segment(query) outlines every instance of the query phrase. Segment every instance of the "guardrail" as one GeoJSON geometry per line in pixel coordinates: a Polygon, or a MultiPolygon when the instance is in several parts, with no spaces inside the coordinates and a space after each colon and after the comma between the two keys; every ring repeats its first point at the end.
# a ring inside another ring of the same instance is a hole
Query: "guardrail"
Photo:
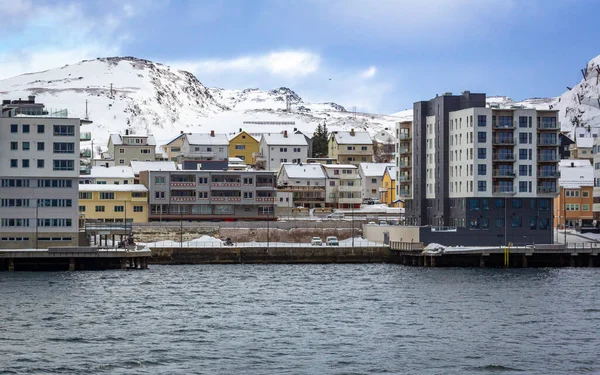
{"type": "Polygon", "coordinates": [[[181,243],[176,241],[168,241],[148,242],[143,245],[151,249],[156,248],[203,248],[210,249],[221,248],[225,249],[230,248],[270,248],[277,249],[302,248],[352,248],[386,247],[386,245],[373,242],[362,239],[355,239],[353,244],[351,239],[344,240],[337,245],[326,245],[323,238],[323,245],[311,245],[311,243],[297,243],[275,242],[235,242],[231,245],[225,245],[225,242],[211,241],[190,241],[181,243]]]}

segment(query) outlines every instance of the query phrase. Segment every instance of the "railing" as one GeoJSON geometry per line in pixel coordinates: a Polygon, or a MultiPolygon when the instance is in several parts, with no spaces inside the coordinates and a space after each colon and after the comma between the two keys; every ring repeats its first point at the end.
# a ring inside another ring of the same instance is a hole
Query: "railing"
{"type": "Polygon", "coordinates": [[[80,157],[88,158],[91,157],[91,150],[89,149],[84,149],[80,151],[80,157]]]}
{"type": "Polygon", "coordinates": [[[495,170],[493,170],[493,177],[499,177],[514,178],[516,175],[514,171],[495,170]]]}
{"type": "Polygon", "coordinates": [[[274,184],[272,183],[257,183],[256,186],[258,188],[275,188],[274,184]]]}
{"type": "Polygon", "coordinates": [[[410,190],[400,190],[399,193],[400,196],[402,196],[406,197],[411,195],[410,190]]]}
{"type": "Polygon", "coordinates": [[[511,137],[512,138],[502,138],[496,137],[492,139],[493,146],[494,145],[514,145],[515,143],[515,139],[511,137]]]}
{"type": "Polygon", "coordinates": [[[410,168],[412,167],[411,164],[403,162],[400,162],[399,164],[399,168],[410,168]]]}
{"type": "Polygon", "coordinates": [[[411,176],[407,175],[403,175],[399,176],[399,181],[402,182],[407,182],[411,181],[411,176]]]}
{"type": "Polygon", "coordinates": [[[400,147],[399,149],[399,153],[404,154],[411,153],[410,149],[407,147],[400,147]]]}
{"type": "Polygon", "coordinates": [[[411,139],[411,135],[410,134],[400,133],[399,138],[401,140],[407,140],[411,139]]]}
{"type": "Polygon", "coordinates": [[[560,146],[560,141],[555,139],[556,140],[539,140],[538,142],[538,146],[554,147],[560,146]]]}
{"type": "Polygon", "coordinates": [[[560,172],[542,172],[538,171],[538,177],[541,178],[560,178],[560,172]]]}
{"type": "Polygon", "coordinates": [[[538,162],[557,162],[560,160],[558,155],[544,155],[538,154],[538,162]]]}
{"type": "Polygon", "coordinates": [[[515,127],[514,123],[506,124],[502,124],[496,123],[492,125],[493,129],[515,129],[515,127]]]}
{"type": "Polygon", "coordinates": [[[90,141],[91,139],[91,132],[81,132],[80,135],[80,141],[90,141]]]}
{"type": "MultiPolygon", "coordinates": [[[[236,202],[241,201],[241,197],[227,197],[227,201],[234,201],[236,202]]],[[[250,198],[245,198],[248,199],[250,198]]]]}
{"type": "Polygon", "coordinates": [[[171,199],[173,201],[195,201],[196,199],[196,197],[194,196],[172,196],[171,199]]]}
{"type": "Polygon", "coordinates": [[[241,183],[239,182],[211,182],[211,187],[241,187],[241,183]]]}
{"type": "Polygon", "coordinates": [[[191,151],[185,156],[198,157],[214,157],[216,156],[216,152],[197,152],[191,151]]]}
{"type": "Polygon", "coordinates": [[[256,201],[261,202],[273,202],[277,201],[277,198],[275,197],[256,197],[256,201]]]}
{"type": "Polygon", "coordinates": [[[560,127],[560,122],[556,121],[556,122],[549,124],[545,124],[542,122],[538,123],[538,129],[541,130],[558,130],[560,127]]]}
{"type": "Polygon", "coordinates": [[[493,161],[497,161],[508,162],[515,161],[515,155],[513,154],[502,154],[494,153],[492,159],[493,161]]]}
{"type": "Polygon", "coordinates": [[[170,186],[175,187],[195,187],[196,184],[194,180],[193,182],[172,182],[171,181],[170,186]]]}
{"type": "MultiPolygon", "coordinates": [[[[284,190],[303,191],[325,191],[326,186],[288,186],[282,185],[277,187],[278,190],[284,190]]],[[[268,185],[271,186],[273,185],[268,185]]]]}
{"type": "Polygon", "coordinates": [[[325,243],[324,237],[321,245],[313,245],[309,242],[296,243],[294,242],[276,242],[272,241],[254,242],[233,242],[234,245],[226,246],[224,241],[214,240],[216,241],[184,241],[183,243],[176,241],[168,240],[153,242],[141,243],[139,244],[151,248],[176,248],[180,247],[187,248],[269,248],[291,249],[288,251],[292,252],[292,248],[313,248],[325,247],[334,249],[337,248],[379,248],[388,247],[386,245],[369,241],[361,238],[349,239],[340,240],[338,245],[332,246],[325,243]]]}
{"type": "Polygon", "coordinates": [[[558,187],[538,187],[537,189],[537,193],[540,194],[557,194],[558,192],[558,187]]]}
{"type": "Polygon", "coordinates": [[[493,186],[492,189],[492,193],[495,194],[515,194],[515,191],[514,186],[493,186]]]}

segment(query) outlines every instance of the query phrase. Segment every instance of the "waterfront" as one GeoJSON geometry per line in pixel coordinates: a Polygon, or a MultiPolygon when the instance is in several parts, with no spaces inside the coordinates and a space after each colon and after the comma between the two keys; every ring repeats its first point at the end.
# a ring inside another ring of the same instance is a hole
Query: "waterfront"
{"type": "Polygon", "coordinates": [[[250,374],[346,374],[409,373],[413,374],[522,373],[565,374],[600,372],[597,350],[600,346],[597,330],[600,320],[600,276],[598,269],[460,269],[414,268],[385,264],[333,265],[243,265],[153,266],[147,271],[64,272],[50,273],[0,273],[1,304],[0,373],[137,374],[147,373],[250,374]]]}

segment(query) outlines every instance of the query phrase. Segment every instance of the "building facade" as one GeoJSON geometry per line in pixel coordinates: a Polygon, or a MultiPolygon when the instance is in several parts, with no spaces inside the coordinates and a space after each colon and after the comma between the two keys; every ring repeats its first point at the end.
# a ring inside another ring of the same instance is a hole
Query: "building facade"
{"type": "Polygon", "coordinates": [[[170,220],[205,220],[216,221],[253,220],[276,220],[274,208],[277,202],[275,179],[275,172],[259,171],[215,171],[199,170],[157,171],[152,170],[140,172],[140,182],[148,188],[150,209],[149,221],[170,220]]]}
{"type": "Polygon", "coordinates": [[[182,151],[184,134],[182,130],[179,135],[164,145],[161,146],[162,151],[164,156],[170,161],[177,162],[178,158],[182,151]]]}
{"type": "Polygon", "coordinates": [[[1,108],[0,125],[0,208],[2,214],[0,220],[0,248],[45,248],[53,246],[78,246],[79,226],[77,209],[78,199],[80,120],[75,118],[68,118],[66,110],[56,114],[49,114],[42,105],[21,107],[17,101],[4,101],[1,108]],[[37,116],[27,115],[31,112],[37,116]]]}
{"type": "Polygon", "coordinates": [[[297,164],[283,163],[277,176],[277,184],[278,192],[288,192],[293,194],[292,198],[294,207],[316,208],[325,207],[326,195],[326,185],[327,177],[321,164],[312,164],[308,163],[302,164],[297,164]]]}
{"type": "Polygon", "coordinates": [[[362,201],[362,193],[361,180],[357,166],[350,164],[327,164],[322,166],[327,177],[326,188],[326,206],[334,208],[360,208],[362,201]]]}
{"type": "Polygon", "coordinates": [[[386,168],[382,181],[382,186],[380,190],[381,196],[381,202],[388,205],[390,207],[404,207],[396,199],[396,179],[397,173],[396,168],[397,167],[394,166],[386,168]]]}
{"type": "Polygon", "coordinates": [[[516,108],[485,107],[485,94],[475,94],[465,91],[460,96],[446,93],[427,102],[417,102],[414,106],[412,153],[412,191],[406,195],[407,222],[438,227],[462,227],[476,232],[481,238],[481,244],[505,245],[511,243],[553,243],[552,228],[553,198],[558,194],[559,126],[557,111],[516,108]]]}
{"type": "Polygon", "coordinates": [[[181,157],[198,160],[205,160],[209,161],[214,160],[222,160],[227,161],[229,156],[229,142],[226,134],[216,134],[213,130],[209,133],[190,133],[184,134],[181,152],[181,157]]]}
{"type": "Polygon", "coordinates": [[[582,227],[592,227],[594,218],[594,169],[588,159],[566,159],[561,161],[559,165],[560,179],[559,178],[560,191],[559,195],[554,199],[554,228],[568,228],[579,229],[582,227]]]}
{"type": "Polygon", "coordinates": [[[263,134],[259,146],[259,152],[255,158],[257,167],[263,169],[273,171],[278,171],[282,163],[306,163],[308,156],[308,145],[303,134],[288,134],[286,130],[280,134],[263,134]]]}
{"type": "MultiPolygon", "coordinates": [[[[102,159],[110,161],[113,160],[115,166],[129,166],[131,161],[152,161],[156,160],[156,156],[155,151],[156,143],[152,135],[130,135],[128,130],[125,135],[115,134],[111,134],[108,143],[108,148],[102,159]]],[[[99,161],[100,165],[103,164],[102,160],[94,160],[96,166],[99,161]]]]}
{"type": "Polygon", "coordinates": [[[328,144],[328,156],[337,160],[341,164],[352,164],[357,166],[363,162],[373,162],[373,141],[368,132],[357,132],[353,129],[350,131],[333,131],[330,136],[328,144]]]}
{"type": "Polygon", "coordinates": [[[249,133],[242,131],[229,140],[229,156],[237,158],[242,159],[246,165],[253,165],[254,161],[253,157],[259,150],[259,141],[253,137],[249,133]]]}
{"type": "Polygon", "coordinates": [[[79,187],[79,215],[84,218],[86,223],[93,222],[131,222],[140,223],[148,221],[148,189],[143,185],[135,184],[115,185],[93,184],[81,184],[79,187]]]}

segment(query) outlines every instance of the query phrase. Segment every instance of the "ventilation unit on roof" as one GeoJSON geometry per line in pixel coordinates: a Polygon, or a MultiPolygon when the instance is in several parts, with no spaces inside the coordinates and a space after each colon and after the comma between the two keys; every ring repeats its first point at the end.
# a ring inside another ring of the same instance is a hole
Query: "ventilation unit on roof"
{"type": "Polygon", "coordinates": [[[445,92],[441,95],[446,96],[451,96],[452,94],[452,92],[445,92]]]}

